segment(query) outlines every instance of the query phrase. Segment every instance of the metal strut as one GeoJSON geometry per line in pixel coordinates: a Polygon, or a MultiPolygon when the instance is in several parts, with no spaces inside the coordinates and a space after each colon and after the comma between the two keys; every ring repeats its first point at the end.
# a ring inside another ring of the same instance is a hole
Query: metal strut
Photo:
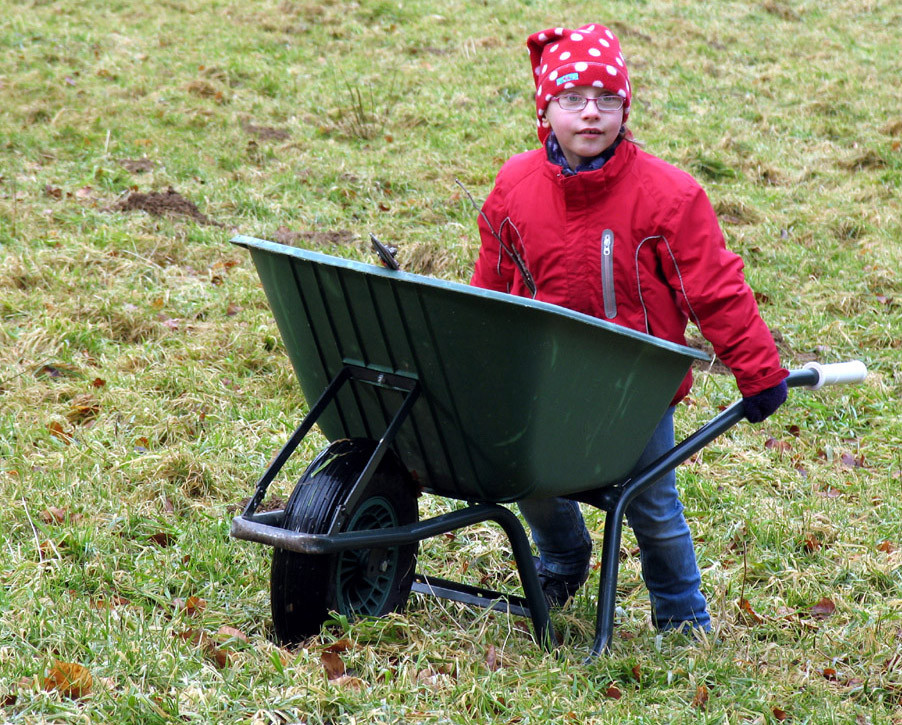
{"type": "MultiPolygon", "coordinates": [[[[742,401],[737,401],[658,459],[624,483],[572,497],[606,510],[603,539],[595,638],[589,657],[593,658],[604,652],[610,645],[613,634],[620,546],[626,509],[635,498],[649,488],[663,475],[687,460],[720,435],[744,419],[744,409],[742,401]]],[[[814,370],[792,370],[786,380],[789,388],[817,384],[819,374],[814,370]]]]}

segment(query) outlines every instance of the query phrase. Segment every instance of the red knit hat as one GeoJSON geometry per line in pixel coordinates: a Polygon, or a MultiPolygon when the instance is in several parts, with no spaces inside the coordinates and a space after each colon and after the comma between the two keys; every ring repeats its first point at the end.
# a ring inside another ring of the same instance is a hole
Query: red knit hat
{"type": "Polygon", "coordinates": [[[599,24],[587,24],[575,30],[558,27],[535,33],[528,38],[527,42],[536,85],[536,102],[539,139],[544,144],[550,130],[542,125],[550,99],[568,88],[592,85],[603,88],[624,98],[623,119],[625,124],[630,111],[631,91],[626,64],[617,38],[609,29],[599,24]]]}

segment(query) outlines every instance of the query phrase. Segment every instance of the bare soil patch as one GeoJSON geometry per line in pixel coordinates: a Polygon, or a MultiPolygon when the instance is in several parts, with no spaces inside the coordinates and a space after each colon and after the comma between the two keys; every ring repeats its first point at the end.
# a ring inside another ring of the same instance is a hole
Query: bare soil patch
{"type": "Polygon", "coordinates": [[[155,216],[174,217],[186,217],[204,225],[223,226],[222,224],[209,218],[198,210],[197,206],[170,187],[164,192],[133,192],[113,205],[112,209],[118,211],[144,211],[155,216]]]}

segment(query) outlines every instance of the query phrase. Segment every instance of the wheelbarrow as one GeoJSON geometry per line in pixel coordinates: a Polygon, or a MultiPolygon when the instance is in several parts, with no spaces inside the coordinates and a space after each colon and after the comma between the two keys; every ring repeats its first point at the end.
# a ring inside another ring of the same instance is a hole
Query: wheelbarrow
{"type": "MultiPolygon", "coordinates": [[[[556,639],[524,527],[506,504],[530,497],[566,496],[606,511],[593,657],[607,649],[613,633],[620,544],[625,510],[636,496],[743,418],[741,401],[733,404],[641,472],[632,470],[693,361],[709,359],[704,353],[554,305],[321,254],[239,235],[231,241],[249,250],[309,408],[307,414],[261,476],[244,511],[232,521],[231,537],[272,546],[271,602],[274,632],[281,643],[297,643],[317,633],[333,611],[349,616],[380,616],[403,608],[412,590],[530,618],[538,643],[550,650],[556,639]],[[416,572],[417,542],[487,521],[497,522],[508,538],[522,587],[522,597],[416,572]],[[315,424],[330,442],[308,465],[282,510],[258,512],[271,483],[315,424]],[[464,502],[452,511],[419,521],[416,498],[423,492],[464,502]]],[[[789,374],[789,387],[861,381],[867,370],[858,361],[828,365],[812,363],[789,374]]]]}

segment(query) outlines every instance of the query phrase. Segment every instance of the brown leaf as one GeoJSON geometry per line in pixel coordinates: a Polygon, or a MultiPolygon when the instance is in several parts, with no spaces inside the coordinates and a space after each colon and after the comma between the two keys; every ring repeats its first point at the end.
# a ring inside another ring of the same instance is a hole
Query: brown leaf
{"type": "Polygon", "coordinates": [[[235,628],[226,625],[222,625],[217,632],[217,636],[227,638],[233,638],[245,643],[249,642],[247,635],[235,628]]]}
{"type": "Polygon", "coordinates": [[[835,603],[830,599],[825,597],[812,606],[810,610],[812,615],[817,619],[825,619],[832,615],[835,611],[835,603]]]}
{"type": "Polygon", "coordinates": [[[806,534],[804,542],[804,548],[808,553],[812,553],[816,552],[821,549],[822,545],[820,541],[815,534],[806,534]]]}
{"type": "Polygon", "coordinates": [[[363,680],[357,677],[342,675],[335,678],[330,678],[330,682],[334,685],[340,687],[357,691],[361,691],[365,688],[365,684],[363,680]]]}
{"type": "Polygon", "coordinates": [[[49,691],[54,690],[58,692],[64,697],[72,699],[79,699],[90,694],[93,684],[93,679],[89,670],[80,664],[55,661],[44,681],[43,688],[49,691]]]}
{"type": "Polygon", "coordinates": [[[605,691],[605,696],[611,699],[619,700],[622,696],[622,692],[612,681],[608,686],[605,691]]]}
{"type": "Polygon", "coordinates": [[[768,437],[765,442],[765,448],[774,450],[781,454],[790,450],[791,450],[791,445],[789,442],[776,439],[772,437],[768,437]]]}
{"type": "Polygon", "coordinates": [[[847,468],[864,468],[864,457],[862,455],[857,458],[848,453],[843,453],[841,456],[841,463],[847,468]]]}
{"type": "Polygon", "coordinates": [[[703,684],[697,686],[695,695],[692,702],[692,707],[700,709],[705,709],[707,705],[709,697],[709,692],[707,687],[703,684]]]}
{"type": "Polygon", "coordinates": [[[892,553],[898,549],[893,543],[888,540],[884,540],[877,545],[877,550],[888,554],[892,553]]]}
{"type": "Polygon", "coordinates": [[[842,492],[839,490],[829,485],[825,490],[818,491],[818,495],[820,495],[830,499],[837,498],[842,496],[842,492]]]}
{"type": "Polygon", "coordinates": [[[641,682],[641,667],[637,664],[632,667],[631,672],[633,677],[637,682],[641,682]]]}
{"type": "Polygon", "coordinates": [[[48,429],[51,435],[62,441],[67,445],[72,441],[72,436],[64,430],[61,424],[57,421],[53,421],[48,425],[48,429]]]}
{"type": "Polygon", "coordinates": [[[784,710],[776,706],[772,708],[772,712],[773,716],[776,720],[781,722],[786,721],[789,717],[788,713],[784,710]]]}
{"type": "Polygon", "coordinates": [[[189,629],[173,633],[173,635],[187,642],[198,644],[200,643],[205,633],[201,630],[193,628],[189,628],[189,629]]]}
{"type": "Polygon", "coordinates": [[[170,546],[175,541],[175,537],[171,534],[167,532],[158,532],[149,536],[148,535],[148,540],[152,543],[164,548],[170,546]]]}
{"type": "Polygon", "coordinates": [[[193,616],[202,612],[206,607],[206,601],[200,597],[194,596],[189,596],[185,603],[185,610],[189,615],[193,616]]]}
{"type": "Polygon", "coordinates": [[[328,645],[323,648],[323,652],[339,653],[347,651],[351,649],[352,645],[351,641],[347,638],[343,638],[328,645]]]}
{"type": "Polygon", "coordinates": [[[328,680],[334,680],[344,675],[346,670],[344,662],[338,653],[334,652],[322,652],[320,658],[328,680]]]}
{"type": "Polygon", "coordinates": [[[105,386],[107,382],[103,379],[98,377],[91,382],[92,387],[96,388],[100,388],[105,386]]]}
{"type": "Polygon", "coordinates": [[[43,511],[40,516],[43,522],[47,524],[58,524],[64,522],[68,515],[68,509],[64,508],[53,507],[51,506],[43,511]]]}
{"type": "Polygon", "coordinates": [[[501,666],[501,656],[498,654],[494,645],[490,644],[487,650],[485,658],[486,666],[490,671],[497,671],[501,666]]]}
{"type": "Polygon", "coordinates": [[[229,303],[226,310],[226,316],[230,316],[229,317],[237,315],[243,308],[235,303],[229,303]]]}
{"type": "Polygon", "coordinates": [[[755,611],[748,600],[742,597],[738,602],[738,606],[745,622],[748,624],[760,624],[764,622],[764,618],[755,611]]]}
{"type": "Polygon", "coordinates": [[[830,681],[837,681],[837,673],[835,669],[831,667],[827,667],[823,669],[822,674],[824,678],[830,681]]]}
{"type": "Polygon", "coordinates": [[[34,374],[38,377],[46,376],[52,378],[64,377],[65,373],[61,368],[50,364],[45,364],[34,374]]]}
{"type": "Polygon", "coordinates": [[[70,407],[66,414],[67,419],[74,424],[85,424],[96,419],[100,413],[101,408],[98,402],[94,399],[91,394],[78,396],[72,400],[70,407]]]}
{"type": "Polygon", "coordinates": [[[196,616],[203,612],[207,604],[205,600],[197,596],[190,596],[185,600],[178,598],[173,599],[173,605],[175,609],[183,611],[190,616],[196,616]]]}
{"type": "Polygon", "coordinates": [[[206,642],[204,648],[204,652],[213,662],[218,669],[225,669],[230,663],[231,656],[227,650],[218,647],[211,642],[206,642]]]}

